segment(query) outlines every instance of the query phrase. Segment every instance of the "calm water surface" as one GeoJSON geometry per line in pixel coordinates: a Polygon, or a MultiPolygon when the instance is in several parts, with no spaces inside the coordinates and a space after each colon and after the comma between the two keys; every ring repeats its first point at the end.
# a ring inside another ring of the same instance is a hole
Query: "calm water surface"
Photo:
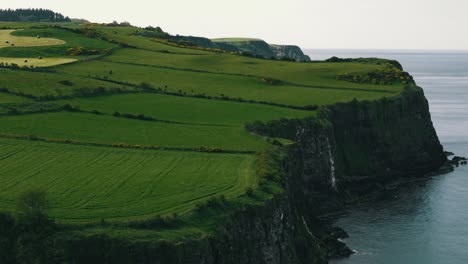
{"type": "MultiPolygon", "coordinates": [[[[358,205],[349,210],[350,214],[339,219],[335,224],[346,230],[351,237],[344,241],[357,253],[348,259],[331,261],[335,264],[359,263],[386,264],[394,263],[411,264],[464,264],[468,263],[468,166],[462,166],[452,173],[405,187],[390,198],[375,203],[358,205]]],[[[308,50],[307,53],[314,59],[324,59],[332,56],[345,57],[380,57],[396,59],[414,76],[418,85],[423,87],[430,104],[432,119],[440,139],[446,150],[468,157],[468,52],[379,51],[371,51],[367,52],[346,50],[308,50]]]]}

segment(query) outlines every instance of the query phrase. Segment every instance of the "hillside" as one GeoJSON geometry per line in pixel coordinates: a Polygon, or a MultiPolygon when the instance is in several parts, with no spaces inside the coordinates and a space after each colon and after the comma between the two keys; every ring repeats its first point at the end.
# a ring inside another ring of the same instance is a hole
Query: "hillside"
{"type": "MultiPolygon", "coordinates": [[[[407,106],[406,98],[415,98],[414,106],[421,109],[423,118],[398,118],[395,122],[418,123],[432,140],[418,142],[419,152],[431,145],[430,155],[420,158],[421,172],[439,166],[428,165],[430,157],[438,154],[440,150],[426,118],[422,94],[409,75],[391,61],[371,59],[318,62],[298,62],[248,57],[226,48],[206,47],[141,33],[148,29],[117,25],[65,23],[45,24],[23,23],[3,23],[0,32],[0,164],[0,212],[14,213],[20,194],[31,189],[45,190],[49,201],[48,216],[56,221],[59,232],[46,236],[65,248],[61,252],[77,263],[86,262],[78,249],[90,247],[88,257],[102,246],[119,245],[105,250],[121,252],[134,248],[170,254],[166,249],[176,247],[182,257],[192,254],[216,255],[207,238],[219,239],[219,229],[232,240],[226,222],[249,233],[248,224],[236,226],[236,219],[247,222],[241,212],[246,211],[261,223],[266,218],[281,222],[278,217],[268,218],[279,207],[288,212],[288,227],[300,225],[304,234],[310,231],[305,223],[313,218],[295,216],[285,196],[298,181],[289,183],[282,166],[291,156],[290,150],[317,136],[308,130],[313,125],[327,140],[316,139],[325,145],[315,146],[311,149],[328,154],[326,164],[333,158],[331,145],[345,142],[350,149],[341,149],[337,156],[337,166],[343,165],[341,173],[355,175],[360,163],[369,161],[368,149],[361,150],[367,154],[355,155],[361,146],[343,139],[347,136],[345,127],[331,133],[329,126],[342,124],[341,116],[355,112],[371,121],[355,120],[371,141],[376,133],[369,132],[375,122],[383,122],[398,106],[389,106],[382,118],[357,111],[359,103],[403,101],[402,105],[407,106]],[[340,105],[355,105],[352,111],[341,111],[340,105]],[[312,133],[307,140],[301,138],[302,133],[312,133]]],[[[266,57],[286,57],[302,61],[300,48],[269,45],[262,41],[225,39],[207,42],[228,45],[266,57]],[[265,54],[251,48],[268,45],[272,53],[265,54]]],[[[381,166],[393,169],[399,164],[399,160],[381,166]]],[[[328,177],[324,185],[336,187],[335,178],[330,182],[328,177]]],[[[311,158],[296,153],[298,162],[311,158]]],[[[195,261],[171,262],[169,256],[165,263],[199,263],[195,261]]],[[[323,260],[323,252],[311,259],[323,260]]],[[[283,225],[269,221],[265,226],[283,225]]],[[[376,157],[387,157],[383,150],[376,157]]],[[[252,239],[259,239],[256,232],[252,232],[252,239]]],[[[393,136],[404,132],[394,129],[393,136]]],[[[404,138],[412,143],[412,134],[404,138]]],[[[400,149],[395,149],[392,155],[398,155],[400,149]]],[[[124,263],[129,254],[119,260],[124,263]]],[[[305,180],[304,185],[310,187],[310,182],[305,180]]],[[[205,263],[222,263],[214,260],[205,263]]]]}

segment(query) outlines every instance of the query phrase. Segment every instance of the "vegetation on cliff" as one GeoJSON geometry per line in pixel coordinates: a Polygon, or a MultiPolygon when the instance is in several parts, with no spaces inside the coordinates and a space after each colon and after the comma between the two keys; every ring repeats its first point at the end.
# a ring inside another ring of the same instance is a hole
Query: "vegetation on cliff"
{"type": "MultiPolygon", "coordinates": [[[[262,217],[273,217],[267,224],[282,234],[304,238],[304,245],[320,245],[320,239],[307,236],[315,229],[307,225],[313,219],[288,203],[289,185],[297,185],[285,177],[283,169],[289,146],[300,141],[301,129],[306,132],[313,128],[331,131],[327,112],[339,103],[354,104],[398,97],[413,80],[393,62],[377,59],[301,63],[248,57],[218,49],[206,48],[173,41],[159,28],[134,28],[126,24],[89,24],[65,23],[49,25],[44,24],[6,23],[4,27],[22,29],[0,31],[0,35],[25,45],[0,46],[0,61],[5,60],[0,72],[5,77],[0,80],[0,165],[5,169],[0,180],[0,211],[13,212],[20,193],[32,185],[48,190],[49,217],[55,219],[53,241],[67,249],[68,256],[80,257],[79,248],[108,247],[106,252],[115,252],[122,248],[164,249],[173,248],[190,251],[198,246],[183,247],[195,241],[205,241],[199,252],[212,252],[220,249],[213,246],[220,241],[231,241],[233,232],[241,227],[244,236],[262,224],[262,217]],[[37,64],[34,60],[61,59],[62,65],[37,64]],[[11,61],[20,59],[24,64],[11,67],[11,61]],[[246,214],[254,216],[255,224],[245,219],[246,214]],[[304,235],[299,235],[291,226],[298,226],[304,235]],[[270,202],[272,207],[261,208],[270,202]]],[[[289,241],[286,246],[291,246],[291,258],[309,254],[304,247],[299,253],[297,242],[289,241]]],[[[322,137],[320,148],[324,154],[334,152],[329,137],[322,137]]],[[[16,226],[16,220],[5,216],[5,226],[16,226]]],[[[253,233],[251,239],[267,239],[261,233],[253,233]]]]}

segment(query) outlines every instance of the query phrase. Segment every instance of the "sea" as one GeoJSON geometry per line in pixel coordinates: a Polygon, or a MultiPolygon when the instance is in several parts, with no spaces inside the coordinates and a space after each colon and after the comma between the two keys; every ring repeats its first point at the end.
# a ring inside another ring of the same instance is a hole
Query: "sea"
{"type": "MultiPolygon", "coordinates": [[[[334,264],[468,264],[468,166],[461,166],[451,173],[433,177],[423,181],[404,186],[391,196],[376,202],[359,204],[348,209],[345,215],[336,220],[335,225],[344,229],[350,236],[343,241],[356,253],[348,258],[330,261],[334,264]]],[[[334,56],[343,58],[378,57],[398,60],[409,73],[413,75],[418,85],[422,87],[429,102],[432,120],[444,149],[453,152],[457,155],[468,157],[468,51],[434,51],[400,50],[309,50],[305,52],[314,60],[321,60],[334,56]]]]}

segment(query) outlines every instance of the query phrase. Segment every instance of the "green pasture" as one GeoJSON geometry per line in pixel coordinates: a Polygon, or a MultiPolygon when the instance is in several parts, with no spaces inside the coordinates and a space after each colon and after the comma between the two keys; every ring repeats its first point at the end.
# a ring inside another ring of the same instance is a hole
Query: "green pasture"
{"type": "MultiPolygon", "coordinates": [[[[65,29],[46,27],[40,28],[27,28],[15,31],[10,34],[15,38],[20,39],[29,39],[31,43],[31,47],[11,46],[0,49],[0,57],[40,58],[39,57],[45,58],[54,57],[67,57],[69,54],[68,49],[82,47],[89,50],[111,50],[117,48],[117,45],[95,38],[91,38],[65,29]],[[57,40],[55,45],[51,46],[38,45],[34,45],[33,39],[40,41],[43,39],[53,39],[57,40]],[[39,39],[35,38],[38,36],[42,37],[39,39]]],[[[78,59],[88,58],[93,56],[69,56],[78,59]]],[[[5,43],[2,40],[2,45],[5,43]]]]}
{"type": "Polygon", "coordinates": [[[103,115],[98,115],[83,113],[58,112],[54,113],[36,114],[0,117],[0,134],[17,135],[33,135],[40,138],[51,139],[69,140],[82,142],[108,144],[121,144],[185,148],[217,148],[225,150],[234,150],[251,151],[262,149],[267,143],[260,137],[250,134],[241,127],[177,124],[136,120],[103,115]]]}
{"type": "Polygon", "coordinates": [[[32,101],[31,99],[19,96],[12,95],[0,92],[0,104],[13,103],[24,103],[32,101]]]}
{"type": "Polygon", "coordinates": [[[7,65],[15,64],[21,67],[25,66],[44,67],[57,66],[55,65],[65,64],[77,61],[76,59],[70,58],[26,58],[0,57],[0,63],[9,64],[7,65]]]}
{"type": "Polygon", "coordinates": [[[113,89],[130,90],[135,90],[135,88],[127,87],[123,85],[115,84],[93,79],[86,76],[75,76],[77,75],[49,72],[33,72],[20,70],[0,69],[0,74],[3,78],[0,78],[0,88],[5,88],[11,91],[40,97],[41,96],[68,96],[72,95],[78,91],[92,90],[101,87],[105,90],[113,89]]]}
{"type": "Polygon", "coordinates": [[[273,120],[283,118],[301,118],[314,115],[315,113],[311,111],[305,111],[267,105],[243,103],[227,101],[199,99],[195,98],[173,96],[160,94],[143,93],[141,94],[129,94],[105,96],[71,99],[63,102],[78,106],[83,110],[91,111],[96,110],[109,114],[113,114],[114,112],[127,113],[136,115],[141,114],[159,119],[187,123],[210,124],[216,124],[242,126],[247,122],[252,122],[257,120],[264,121],[273,120]]]}
{"type": "Polygon", "coordinates": [[[142,29],[138,29],[131,27],[110,27],[97,27],[100,33],[101,33],[108,39],[120,43],[124,43],[133,47],[135,47],[141,50],[147,50],[162,53],[180,54],[187,55],[207,55],[211,53],[201,50],[197,50],[178,47],[170,45],[166,45],[162,40],[143,37],[135,34],[142,29]]]}
{"type": "Polygon", "coordinates": [[[16,197],[25,190],[34,189],[43,189],[47,191],[51,208],[50,216],[60,221],[79,222],[95,222],[101,219],[112,220],[138,219],[152,216],[186,212],[197,204],[206,200],[215,195],[223,194],[229,199],[244,194],[246,189],[255,185],[254,168],[254,156],[235,154],[213,154],[186,152],[129,150],[97,147],[89,147],[44,143],[28,142],[0,139],[0,206],[0,210],[14,211],[16,197]]]}
{"type": "Polygon", "coordinates": [[[11,47],[24,47],[47,46],[62,45],[66,43],[63,40],[54,38],[40,37],[40,35],[33,36],[17,36],[18,34],[21,35],[21,31],[19,34],[17,30],[0,30],[0,48],[11,47]],[[12,34],[12,33],[18,33],[16,35],[12,34]]]}
{"type": "Polygon", "coordinates": [[[268,77],[285,82],[315,87],[320,86],[348,89],[367,89],[375,91],[384,90],[389,90],[397,92],[401,91],[402,85],[397,85],[393,86],[385,85],[359,84],[336,80],[336,75],[340,73],[367,74],[365,73],[385,68],[384,65],[359,63],[327,63],[323,62],[307,63],[303,63],[257,59],[224,53],[211,53],[205,56],[195,56],[179,55],[153,52],[144,50],[128,49],[122,49],[115,52],[105,60],[116,62],[121,62],[152,66],[158,66],[169,67],[184,70],[189,70],[204,71],[213,73],[249,76],[256,76],[261,78],[268,77]]]}
{"type": "Polygon", "coordinates": [[[354,98],[362,100],[371,100],[397,94],[400,88],[387,87],[391,92],[384,92],[377,90],[356,90],[344,88],[302,87],[290,85],[272,85],[268,83],[261,77],[255,77],[198,72],[191,70],[184,70],[111,62],[98,60],[57,67],[58,71],[66,74],[104,78],[111,80],[136,84],[144,82],[151,84],[153,87],[166,89],[171,92],[181,92],[190,95],[204,94],[210,96],[237,98],[248,100],[261,101],[300,106],[311,105],[328,105],[333,103],[350,101],[354,98]]]}

